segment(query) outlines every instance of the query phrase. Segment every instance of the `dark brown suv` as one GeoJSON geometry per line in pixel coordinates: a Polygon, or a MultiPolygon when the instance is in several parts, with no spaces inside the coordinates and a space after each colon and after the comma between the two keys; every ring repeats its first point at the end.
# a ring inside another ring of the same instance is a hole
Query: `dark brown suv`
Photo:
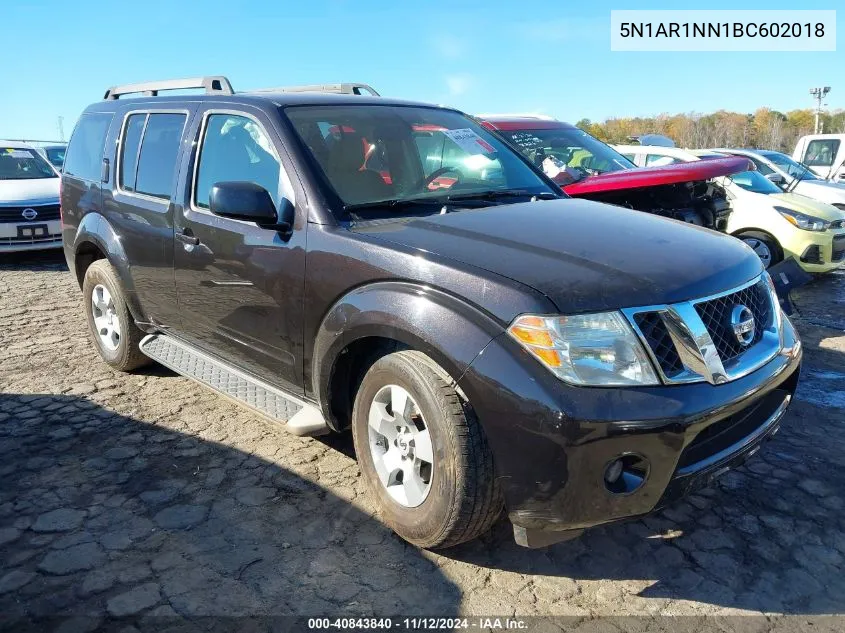
{"type": "Polygon", "coordinates": [[[796,388],[802,348],[757,257],[737,240],[708,230],[595,202],[569,199],[522,155],[470,117],[452,109],[363,95],[363,85],[318,86],[308,90],[235,93],[224,77],[115,87],[83,113],[69,145],[61,192],[66,258],[82,289],[92,340],[105,361],[118,370],[132,370],[152,359],[240,401],[299,434],[352,431],[361,471],[383,520],[405,539],[422,547],[446,547],[485,532],[506,507],[519,544],[536,546],[571,537],[587,527],[649,513],[744,460],[775,432],[796,388]],[[158,96],[160,90],[202,87],[199,96],[158,96]]]}

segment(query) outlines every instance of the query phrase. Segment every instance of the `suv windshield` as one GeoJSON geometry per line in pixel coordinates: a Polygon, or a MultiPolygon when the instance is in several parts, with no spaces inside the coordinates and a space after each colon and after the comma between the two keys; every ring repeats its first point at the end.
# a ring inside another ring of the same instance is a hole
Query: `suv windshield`
{"type": "Polygon", "coordinates": [[[632,162],[604,143],[578,128],[556,128],[509,131],[498,132],[512,142],[537,166],[544,169],[545,173],[557,181],[565,184],[592,175],[632,168],[636,167],[632,162]]]}
{"type": "Polygon", "coordinates": [[[499,195],[559,195],[508,146],[469,118],[454,111],[434,108],[381,105],[340,105],[336,106],[287,106],[284,111],[330,184],[346,207],[384,207],[399,216],[410,207],[410,202],[435,204],[448,201],[450,196],[466,200],[476,197],[491,199],[499,195]]]}
{"type": "Polygon", "coordinates": [[[781,189],[757,171],[744,171],[732,175],[728,177],[733,183],[746,190],[751,192],[763,194],[775,194],[784,193],[781,189]]]}
{"type": "Polygon", "coordinates": [[[58,174],[35,150],[27,148],[5,147],[0,146],[0,180],[15,180],[57,178],[58,174]]]}
{"type": "Polygon", "coordinates": [[[768,159],[786,173],[793,177],[799,177],[803,180],[820,180],[809,168],[786,155],[779,152],[770,151],[766,152],[761,152],[761,155],[768,159]]]}

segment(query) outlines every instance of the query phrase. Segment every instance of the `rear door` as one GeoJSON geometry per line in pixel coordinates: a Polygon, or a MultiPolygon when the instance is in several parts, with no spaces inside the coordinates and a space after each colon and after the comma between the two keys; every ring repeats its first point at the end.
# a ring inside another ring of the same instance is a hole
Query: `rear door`
{"type": "Polygon", "coordinates": [[[289,173],[294,174],[272,122],[263,111],[245,105],[243,110],[229,110],[209,104],[201,107],[191,133],[195,148],[190,160],[185,162],[188,173],[182,185],[180,212],[176,215],[175,266],[176,287],[183,324],[180,333],[195,345],[266,381],[296,393],[302,392],[302,326],[305,264],[305,220],[302,210],[298,208],[293,232],[289,237],[250,222],[214,216],[209,209],[209,194],[213,184],[226,181],[245,181],[259,184],[269,192],[279,210],[284,205],[301,206],[304,195],[295,192],[289,173]]]}
{"type": "Polygon", "coordinates": [[[120,121],[113,135],[111,162],[113,169],[113,187],[103,195],[106,216],[121,239],[127,258],[133,285],[145,318],[163,327],[172,327],[179,324],[173,272],[173,201],[180,155],[183,150],[183,136],[196,105],[189,104],[171,109],[142,107],[122,111],[120,121]]]}

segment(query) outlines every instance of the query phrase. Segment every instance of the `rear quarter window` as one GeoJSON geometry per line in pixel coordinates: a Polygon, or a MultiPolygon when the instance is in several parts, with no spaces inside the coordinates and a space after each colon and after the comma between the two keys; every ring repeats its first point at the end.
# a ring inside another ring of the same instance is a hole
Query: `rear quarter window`
{"type": "Polygon", "coordinates": [[[82,115],[74,130],[66,152],[63,170],[64,174],[91,181],[100,182],[104,146],[105,140],[113,115],[109,113],[92,113],[82,115]]]}

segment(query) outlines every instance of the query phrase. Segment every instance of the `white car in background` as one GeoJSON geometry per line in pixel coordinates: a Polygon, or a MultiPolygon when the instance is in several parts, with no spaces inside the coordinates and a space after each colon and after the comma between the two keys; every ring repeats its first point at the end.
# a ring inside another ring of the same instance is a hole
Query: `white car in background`
{"type": "Polygon", "coordinates": [[[46,159],[47,159],[56,170],[60,172],[63,166],[67,144],[59,144],[45,143],[33,147],[46,159]]]}
{"type": "Polygon", "coordinates": [[[62,170],[67,147],[67,143],[60,141],[45,141],[26,139],[7,139],[2,143],[21,143],[35,150],[44,158],[59,172],[62,170]]]}
{"type": "Polygon", "coordinates": [[[845,210],[845,184],[836,183],[821,179],[806,166],[796,161],[786,154],[771,150],[743,149],[731,149],[715,148],[715,152],[746,157],[752,160],[760,173],[786,191],[806,196],[815,200],[835,206],[841,210],[845,210]]]}
{"type": "MultiPolygon", "coordinates": [[[[835,207],[795,193],[786,193],[758,171],[746,171],[715,179],[727,192],[732,211],[728,219],[727,232],[742,240],[755,251],[767,268],[792,256],[803,270],[813,273],[829,272],[845,265],[845,212],[835,207]]],[[[713,150],[689,150],[671,147],[618,145],[614,149],[639,166],[654,166],[724,157],[713,150]]]]}
{"type": "Polygon", "coordinates": [[[0,140],[0,253],[62,247],[62,240],[59,201],[60,175],[51,164],[44,159],[36,149],[23,143],[0,140]]]}
{"type": "Polygon", "coordinates": [[[799,138],[792,156],[795,160],[806,165],[817,175],[823,179],[838,183],[845,183],[845,134],[813,134],[799,138]]]}

